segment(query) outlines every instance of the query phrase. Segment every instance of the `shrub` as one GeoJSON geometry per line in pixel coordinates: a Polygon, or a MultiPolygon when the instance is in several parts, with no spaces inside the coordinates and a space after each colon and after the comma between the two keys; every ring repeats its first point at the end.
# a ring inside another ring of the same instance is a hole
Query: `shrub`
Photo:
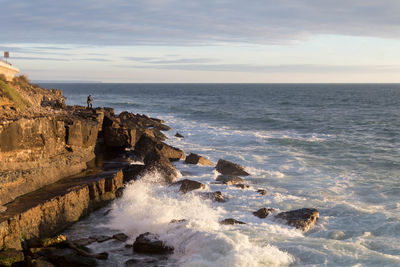
{"type": "Polygon", "coordinates": [[[31,103],[25,99],[16,91],[14,87],[7,83],[3,81],[0,81],[0,90],[10,99],[14,102],[16,107],[20,109],[26,109],[26,108],[31,106],[31,103]]]}

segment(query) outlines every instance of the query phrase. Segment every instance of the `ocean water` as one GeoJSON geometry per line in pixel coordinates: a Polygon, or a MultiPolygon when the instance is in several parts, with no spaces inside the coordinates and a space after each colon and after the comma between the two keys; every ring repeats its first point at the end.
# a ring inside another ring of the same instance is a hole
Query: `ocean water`
{"type": "MultiPolygon", "coordinates": [[[[216,162],[221,158],[242,164],[251,175],[247,179],[251,186],[248,190],[213,184],[217,172],[211,167],[176,164],[183,177],[200,181],[208,186],[203,191],[221,191],[229,200],[225,203],[213,203],[190,194],[181,195],[176,187],[164,187],[151,182],[157,179],[158,173],[150,173],[138,181],[128,185],[122,198],[74,225],[66,233],[72,237],[81,237],[96,233],[106,234],[123,232],[131,236],[127,243],[132,243],[137,235],[147,231],[155,233],[175,247],[175,253],[168,258],[156,258],[159,266],[400,266],[400,84],[172,84],[40,84],[44,87],[62,89],[68,103],[85,105],[88,93],[95,97],[94,106],[109,106],[120,112],[125,110],[161,118],[172,128],[167,142],[186,151],[201,154],[216,162]],[[253,216],[252,212],[263,207],[275,208],[277,212],[306,207],[317,208],[321,215],[313,229],[305,233],[276,221],[270,214],[265,220],[253,216]],[[218,221],[232,217],[247,224],[230,226],[219,225],[218,221]],[[267,189],[267,195],[261,196],[254,191],[260,188],[267,189]],[[188,219],[185,223],[168,224],[173,219],[188,219]],[[186,137],[182,139],[173,136],[177,131],[186,137]],[[105,210],[112,210],[105,216],[105,210]]],[[[89,245],[95,251],[111,251],[109,261],[100,263],[105,266],[124,266],[124,262],[137,256],[118,242],[109,241],[104,243],[89,245]]]]}

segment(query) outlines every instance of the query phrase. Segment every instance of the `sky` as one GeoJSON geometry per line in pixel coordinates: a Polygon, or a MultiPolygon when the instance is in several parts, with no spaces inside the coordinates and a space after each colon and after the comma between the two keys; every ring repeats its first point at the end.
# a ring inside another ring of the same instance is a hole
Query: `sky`
{"type": "Polygon", "coordinates": [[[73,0],[65,1],[43,0],[0,0],[1,17],[0,51],[9,51],[11,63],[32,80],[40,81],[101,82],[120,82],[157,83],[161,82],[230,83],[400,83],[400,0],[177,0],[73,0]]]}

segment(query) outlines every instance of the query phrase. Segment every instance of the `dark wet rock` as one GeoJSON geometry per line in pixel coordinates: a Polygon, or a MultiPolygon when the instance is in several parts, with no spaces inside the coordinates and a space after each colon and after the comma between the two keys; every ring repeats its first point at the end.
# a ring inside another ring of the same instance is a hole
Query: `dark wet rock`
{"type": "Polygon", "coordinates": [[[159,236],[158,235],[147,232],[138,236],[133,244],[133,251],[138,253],[155,254],[169,254],[173,253],[174,249],[173,247],[166,245],[164,241],[159,240],[159,236]]]}
{"type": "Polygon", "coordinates": [[[95,239],[97,242],[101,243],[112,239],[112,237],[111,236],[101,235],[93,235],[95,236],[91,236],[88,238],[95,239]]]}
{"type": "Polygon", "coordinates": [[[109,209],[107,210],[102,214],[105,216],[107,216],[112,210],[113,209],[109,209]]]}
{"type": "Polygon", "coordinates": [[[250,174],[246,172],[243,167],[239,165],[226,160],[220,159],[217,164],[216,166],[216,170],[223,175],[238,176],[247,176],[250,174]]]}
{"type": "Polygon", "coordinates": [[[216,179],[216,181],[220,182],[227,185],[243,184],[247,181],[239,177],[235,176],[223,175],[219,175],[216,179]]]}
{"type": "Polygon", "coordinates": [[[186,157],[185,162],[187,164],[196,164],[208,166],[212,166],[214,165],[210,160],[199,155],[197,154],[191,153],[186,157]]]}
{"type": "Polygon", "coordinates": [[[226,202],[226,201],[223,195],[220,191],[215,191],[217,192],[203,192],[199,193],[199,196],[204,199],[210,199],[215,202],[226,202]]]}
{"type": "Polygon", "coordinates": [[[114,234],[113,237],[115,239],[122,242],[125,242],[129,237],[123,233],[117,233],[119,234],[114,234]]]}
{"type": "Polygon", "coordinates": [[[47,259],[43,257],[37,259],[32,261],[32,266],[35,267],[54,267],[54,265],[47,259]]]}
{"type": "Polygon", "coordinates": [[[11,266],[16,263],[24,260],[24,255],[22,251],[19,251],[15,249],[9,249],[1,251],[0,252],[0,266],[11,266]]]}
{"type": "Polygon", "coordinates": [[[143,164],[132,164],[130,165],[125,167],[123,170],[124,183],[126,183],[132,180],[136,180],[139,175],[145,170],[146,166],[143,164]]]}
{"type": "Polygon", "coordinates": [[[121,198],[123,195],[124,188],[122,187],[121,187],[117,189],[115,193],[115,197],[117,198],[121,198]]]}
{"type": "Polygon", "coordinates": [[[160,266],[156,263],[158,263],[158,260],[153,258],[142,258],[140,259],[131,259],[125,262],[125,267],[137,267],[154,266],[160,266]]]}
{"type": "Polygon", "coordinates": [[[235,184],[234,186],[242,189],[246,189],[249,188],[249,185],[243,184],[235,184]]]}
{"type": "Polygon", "coordinates": [[[226,225],[242,224],[246,224],[244,222],[236,220],[237,219],[230,218],[226,218],[228,219],[225,219],[219,222],[221,223],[219,224],[226,225]]]}
{"type": "Polygon", "coordinates": [[[162,179],[157,182],[169,184],[175,182],[177,178],[179,173],[177,169],[175,167],[168,159],[164,158],[161,158],[157,161],[152,161],[147,164],[145,168],[142,172],[141,175],[142,175],[148,172],[157,172],[161,175],[162,179]]]}
{"type": "Polygon", "coordinates": [[[254,212],[253,211],[253,215],[254,215],[260,218],[266,218],[270,213],[271,212],[275,210],[271,208],[262,208],[258,210],[254,212]]]}
{"type": "Polygon", "coordinates": [[[96,260],[97,259],[103,260],[107,260],[109,255],[107,252],[102,252],[95,255],[96,260]]]}
{"type": "Polygon", "coordinates": [[[200,189],[204,189],[205,187],[205,185],[199,182],[193,180],[185,179],[177,183],[181,184],[179,191],[185,193],[195,190],[200,189]]]}
{"type": "Polygon", "coordinates": [[[69,254],[71,255],[66,255],[58,257],[55,261],[51,260],[57,265],[55,266],[72,267],[94,267],[98,265],[96,260],[93,258],[86,257],[75,254],[69,254]]]}
{"type": "Polygon", "coordinates": [[[184,138],[183,134],[182,136],[178,131],[175,135],[175,137],[182,138],[184,138]]]}
{"type": "Polygon", "coordinates": [[[303,231],[307,231],[312,228],[319,217],[319,213],[316,209],[312,208],[301,208],[303,209],[299,209],[280,213],[275,216],[277,218],[285,221],[288,225],[293,226],[303,231]]]}
{"type": "Polygon", "coordinates": [[[133,245],[131,244],[125,244],[125,246],[123,247],[128,248],[133,248],[133,245]]]}
{"type": "Polygon", "coordinates": [[[268,194],[266,193],[268,192],[264,189],[258,189],[257,192],[258,193],[263,196],[264,195],[268,194]]]}
{"type": "Polygon", "coordinates": [[[143,159],[145,164],[149,163],[148,162],[156,160],[162,157],[168,158],[169,160],[174,161],[182,159],[185,159],[185,155],[183,151],[177,148],[168,145],[144,133],[138,141],[135,146],[135,153],[138,157],[143,159]]]}
{"type": "Polygon", "coordinates": [[[174,219],[170,221],[170,224],[177,223],[182,223],[188,221],[185,219],[174,219]]]}
{"type": "Polygon", "coordinates": [[[96,239],[92,238],[88,237],[90,238],[82,238],[75,240],[74,240],[71,242],[78,246],[86,246],[97,241],[96,239]]]}

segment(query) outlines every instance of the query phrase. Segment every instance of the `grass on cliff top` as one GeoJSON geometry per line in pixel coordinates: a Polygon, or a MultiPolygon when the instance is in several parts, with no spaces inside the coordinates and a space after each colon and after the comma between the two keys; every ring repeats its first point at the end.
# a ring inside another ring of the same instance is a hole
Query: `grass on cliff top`
{"type": "Polygon", "coordinates": [[[12,85],[0,79],[0,89],[2,92],[4,94],[11,100],[14,102],[17,109],[25,110],[27,108],[31,106],[31,103],[22,97],[15,89],[12,85]]]}

